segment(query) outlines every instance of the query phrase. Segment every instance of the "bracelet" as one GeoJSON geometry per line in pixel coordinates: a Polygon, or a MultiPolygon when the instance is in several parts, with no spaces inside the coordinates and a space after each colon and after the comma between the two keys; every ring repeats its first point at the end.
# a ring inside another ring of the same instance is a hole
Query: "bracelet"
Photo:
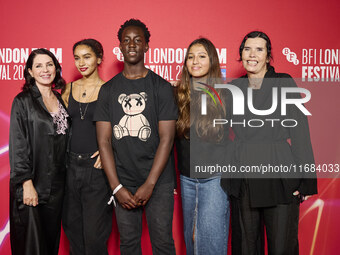
{"type": "Polygon", "coordinates": [[[108,204],[109,206],[113,201],[113,203],[116,208],[116,202],[114,196],[119,190],[123,187],[122,184],[119,184],[113,191],[109,201],[108,204]]]}

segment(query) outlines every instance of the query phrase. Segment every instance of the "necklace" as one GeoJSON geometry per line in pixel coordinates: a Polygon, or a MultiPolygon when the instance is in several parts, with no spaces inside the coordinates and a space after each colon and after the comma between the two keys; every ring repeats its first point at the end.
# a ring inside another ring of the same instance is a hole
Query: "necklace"
{"type": "MultiPolygon", "coordinates": [[[[88,101],[86,105],[83,113],[81,105],[82,104],[79,100],[78,103],[79,102],[80,119],[83,120],[85,119],[85,117],[88,107],[90,103],[90,101],[89,103],[88,101]]],[[[91,99],[94,94],[94,93],[97,89],[98,86],[100,82],[100,79],[97,85],[93,90],[90,96],[89,95],[89,100],[91,99]]],[[[85,98],[86,96],[86,90],[82,93],[82,97],[85,98]]],[[[79,90],[79,99],[80,99],[81,90],[79,90]]],[[[83,87],[83,85],[80,86],[83,87]]],[[[84,104],[86,103],[85,101],[84,104]]]]}

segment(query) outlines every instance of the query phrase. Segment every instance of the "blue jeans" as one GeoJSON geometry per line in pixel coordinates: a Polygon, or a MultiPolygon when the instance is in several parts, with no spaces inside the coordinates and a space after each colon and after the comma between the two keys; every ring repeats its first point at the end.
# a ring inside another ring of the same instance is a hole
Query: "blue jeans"
{"type": "Polygon", "coordinates": [[[184,225],[184,237],[186,245],[187,255],[198,254],[227,255],[227,249],[229,225],[229,217],[230,213],[228,196],[223,190],[220,185],[221,177],[214,177],[206,179],[193,179],[182,175],[180,176],[181,184],[181,189],[184,225]]]}

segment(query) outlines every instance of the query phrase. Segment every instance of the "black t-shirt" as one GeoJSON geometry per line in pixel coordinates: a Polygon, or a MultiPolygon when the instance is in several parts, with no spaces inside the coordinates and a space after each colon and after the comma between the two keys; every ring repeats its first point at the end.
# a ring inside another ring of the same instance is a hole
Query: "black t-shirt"
{"type": "MultiPolygon", "coordinates": [[[[158,122],[168,120],[177,120],[178,110],[175,103],[171,85],[161,77],[149,70],[146,77],[134,80],[127,79],[121,72],[101,87],[98,99],[96,111],[94,117],[94,121],[106,121],[111,123],[112,129],[112,145],[114,152],[115,162],[118,176],[121,183],[126,186],[139,186],[143,184],[149,175],[159,143],[158,122]]],[[[174,181],[174,167],[173,152],[171,155],[157,183],[168,183],[174,181]]]]}

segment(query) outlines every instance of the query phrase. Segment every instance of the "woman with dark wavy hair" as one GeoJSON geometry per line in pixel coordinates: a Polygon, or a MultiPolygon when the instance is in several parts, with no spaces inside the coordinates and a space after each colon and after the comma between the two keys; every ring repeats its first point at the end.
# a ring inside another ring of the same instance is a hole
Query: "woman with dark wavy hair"
{"type": "Polygon", "coordinates": [[[9,150],[10,166],[10,234],[12,254],[16,255],[29,254],[58,254],[61,223],[61,212],[64,192],[65,174],[65,158],[69,127],[69,119],[60,95],[55,89],[63,89],[65,82],[61,76],[61,68],[56,58],[50,51],[41,48],[33,51],[28,58],[24,71],[25,83],[23,87],[23,91],[14,98],[11,112],[9,150]]]}
{"type": "Polygon", "coordinates": [[[63,228],[70,243],[70,250],[72,255],[92,254],[103,255],[108,253],[106,244],[111,232],[112,226],[112,206],[107,204],[111,195],[111,191],[106,176],[102,168],[97,144],[95,124],[93,117],[96,107],[98,94],[100,89],[104,82],[99,75],[99,66],[102,62],[103,58],[103,48],[100,42],[94,39],[84,39],[75,43],[73,47],[73,54],[76,67],[81,75],[80,79],[67,84],[65,89],[62,94],[63,99],[68,108],[69,113],[72,119],[72,133],[69,146],[65,195],[62,220],[63,228]]]}
{"type": "MultiPolygon", "coordinates": [[[[236,125],[232,127],[235,134],[234,142],[235,146],[236,163],[242,167],[250,167],[269,166],[274,168],[304,165],[310,165],[314,163],[314,157],[310,137],[307,117],[294,105],[288,105],[286,115],[281,114],[281,105],[266,115],[255,114],[253,109],[265,111],[273,108],[274,102],[272,98],[274,88],[281,93],[281,88],[297,88],[296,84],[290,75],[283,73],[277,73],[270,63],[272,56],[271,52],[272,48],[270,39],[266,34],[260,31],[254,31],[249,33],[244,37],[239,49],[240,59],[246,72],[241,78],[231,81],[245,94],[245,103],[252,94],[253,110],[245,104],[245,115],[233,115],[233,122],[238,123],[253,123],[246,125],[236,125]],[[281,121],[285,119],[293,120],[299,123],[295,126],[288,124],[284,126],[281,121]],[[265,119],[275,120],[275,124],[270,122],[265,119]]],[[[240,184],[239,195],[239,213],[242,230],[242,254],[252,255],[257,253],[258,241],[261,237],[262,223],[265,226],[268,246],[268,254],[285,254],[290,255],[299,254],[298,236],[299,208],[301,202],[317,192],[317,182],[315,173],[289,174],[283,171],[276,174],[264,174],[245,175],[240,184]]],[[[301,97],[299,93],[289,93],[288,97],[297,99],[301,97]]],[[[231,185],[237,185],[236,180],[231,185]]]]}
{"type": "Polygon", "coordinates": [[[177,87],[176,97],[179,110],[179,116],[176,126],[177,137],[176,144],[180,174],[181,189],[184,225],[184,232],[187,254],[227,254],[227,250],[229,223],[229,202],[227,194],[223,191],[220,185],[221,175],[195,175],[193,166],[224,165],[228,156],[228,130],[225,124],[213,127],[213,119],[226,119],[225,95],[219,90],[217,91],[221,98],[221,103],[215,104],[212,98],[207,97],[207,115],[201,115],[201,95],[208,91],[212,92],[211,88],[217,83],[221,83],[222,78],[216,47],[207,39],[201,37],[190,44],[186,54],[181,78],[177,87]]]}

